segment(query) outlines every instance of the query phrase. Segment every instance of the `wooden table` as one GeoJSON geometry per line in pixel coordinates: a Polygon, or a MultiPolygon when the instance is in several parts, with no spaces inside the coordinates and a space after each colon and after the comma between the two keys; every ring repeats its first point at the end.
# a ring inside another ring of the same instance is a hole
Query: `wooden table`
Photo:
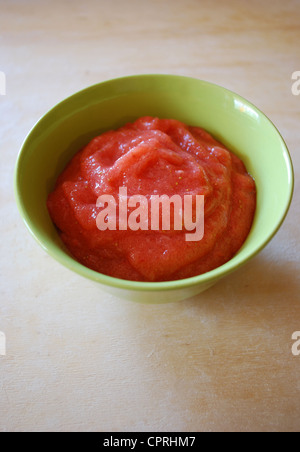
{"type": "Polygon", "coordinates": [[[300,69],[300,0],[230,1],[186,0],[36,1],[0,1],[0,70],[6,74],[6,95],[0,95],[1,172],[1,285],[0,330],[6,335],[6,356],[0,356],[0,431],[7,431],[254,431],[296,431],[300,429],[300,357],[292,354],[292,333],[300,330],[300,238],[299,229],[300,207],[299,193],[300,159],[300,97],[292,94],[292,74],[300,69]],[[290,212],[281,230],[263,252],[244,267],[198,297],[179,303],[163,305],[141,305],[116,299],[54,262],[33,240],[22,223],[14,201],[12,186],[13,170],[21,142],[36,120],[57,102],[88,85],[119,76],[139,73],[169,73],[187,75],[217,83],[238,93],[262,109],[277,126],[287,143],[294,162],[296,177],[295,195],[290,212]]]}

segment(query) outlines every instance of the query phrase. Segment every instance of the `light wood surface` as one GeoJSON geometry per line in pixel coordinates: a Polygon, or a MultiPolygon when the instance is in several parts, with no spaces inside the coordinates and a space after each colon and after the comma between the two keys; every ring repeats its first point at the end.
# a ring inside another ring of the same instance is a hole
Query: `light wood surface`
{"type": "Polygon", "coordinates": [[[1,276],[0,331],[6,334],[6,356],[0,356],[0,431],[277,431],[300,431],[300,357],[292,354],[292,333],[300,330],[300,206],[299,195],[300,149],[300,97],[292,94],[292,73],[300,69],[300,0],[273,1],[131,0],[92,1],[0,0],[0,70],[6,74],[6,96],[0,95],[0,130],[1,276]],[[17,211],[12,190],[13,169],[21,143],[35,121],[58,101],[91,84],[115,77],[139,73],[169,73],[187,75],[217,83],[238,93],[255,104],[269,116],[286,140],[294,162],[296,178],[295,195],[290,212],[281,230],[263,252],[243,268],[198,297],[179,303],[146,306],[119,300],[101,291],[98,287],[63,268],[44,253],[27,232],[17,211]]]}

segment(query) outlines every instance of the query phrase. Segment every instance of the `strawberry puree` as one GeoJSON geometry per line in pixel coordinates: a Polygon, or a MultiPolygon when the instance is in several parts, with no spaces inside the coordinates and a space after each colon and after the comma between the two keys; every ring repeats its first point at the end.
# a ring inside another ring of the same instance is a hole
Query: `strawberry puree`
{"type": "Polygon", "coordinates": [[[109,131],[93,139],[85,148],[78,152],[58,179],[54,191],[49,195],[48,202],[49,213],[60,233],[61,238],[74,257],[84,265],[98,272],[123,279],[139,281],[164,281],[181,279],[205,273],[225,263],[232,258],[242,245],[249,234],[256,207],[256,193],[255,184],[241,160],[201,128],[188,126],[176,120],[165,120],[149,117],[144,117],[115,131],[109,131]],[[127,187],[128,196],[143,195],[149,199],[153,195],[204,195],[204,235],[201,241],[190,242],[185,240],[186,230],[178,231],[171,227],[171,231],[131,230],[98,230],[96,220],[101,208],[96,206],[98,197],[104,194],[113,195],[118,201],[119,187],[127,187]]]}

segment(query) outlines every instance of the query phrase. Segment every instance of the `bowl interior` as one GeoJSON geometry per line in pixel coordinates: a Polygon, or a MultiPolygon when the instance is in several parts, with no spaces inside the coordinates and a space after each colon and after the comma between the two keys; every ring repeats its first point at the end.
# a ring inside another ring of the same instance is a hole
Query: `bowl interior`
{"type": "Polygon", "coordinates": [[[24,142],[17,164],[15,176],[15,188],[18,205],[22,215],[29,229],[44,249],[66,266],[86,277],[112,286],[143,290],[159,288],[172,288],[214,280],[233,270],[259,251],[272,237],[279,227],[288,209],[293,189],[293,173],[289,154],[282,138],[272,123],[254,106],[236,94],[218,86],[198,80],[185,77],[161,75],[148,75],[127,77],[113,80],[90,87],[72,96],[59,104],[47,113],[34,127],[24,142]],[[230,262],[209,273],[187,280],[164,283],[140,283],[123,281],[101,275],[86,268],[72,259],[64,247],[50,218],[46,206],[46,200],[49,193],[53,188],[56,178],[74,154],[95,136],[109,129],[117,128],[144,115],[178,119],[188,124],[205,128],[230,149],[242,158],[257,185],[257,209],[252,229],[248,238],[243,247],[230,262]]]}

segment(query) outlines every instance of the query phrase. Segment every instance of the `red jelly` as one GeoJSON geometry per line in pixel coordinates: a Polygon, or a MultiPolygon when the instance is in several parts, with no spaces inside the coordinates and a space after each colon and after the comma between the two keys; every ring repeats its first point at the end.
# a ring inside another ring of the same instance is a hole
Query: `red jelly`
{"type": "Polygon", "coordinates": [[[250,231],[256,207],[256,186],[241,160],[201,128],[188,126],[176,120],[168,120],[149,117],[144,117],[115,131],[109,131],[93,139],[85,148],[78,152],[58,179],[54,191],[49,195],[48,202],[49,213],[60,233],[61,238],[74,257],[82,264],[100,273],[119,278],[138,281],[165,281],[181,279],[205,273],[225,263],[232,258],[242,245],[250,231]],[[175,212],[171,217],[169,230],[165,230],[160,221],[158,230],[152,230],[149,211],[149,228],[135,230],[120,228],[119,218],[120,188],[126,188],[128,197],[143,196],[149,204],[153,196],[178,195],[204,196],[204,237],[197,241],[186,241],[186,229],[174,230],[175,212]],[[103,194],[112,196],[116,201],[116,209],[112,218],[106,217],[106,221],[114,220],[118,227],[99,230],[97,219],[104,206],[99,206],[98,200],[103,194]]]}

